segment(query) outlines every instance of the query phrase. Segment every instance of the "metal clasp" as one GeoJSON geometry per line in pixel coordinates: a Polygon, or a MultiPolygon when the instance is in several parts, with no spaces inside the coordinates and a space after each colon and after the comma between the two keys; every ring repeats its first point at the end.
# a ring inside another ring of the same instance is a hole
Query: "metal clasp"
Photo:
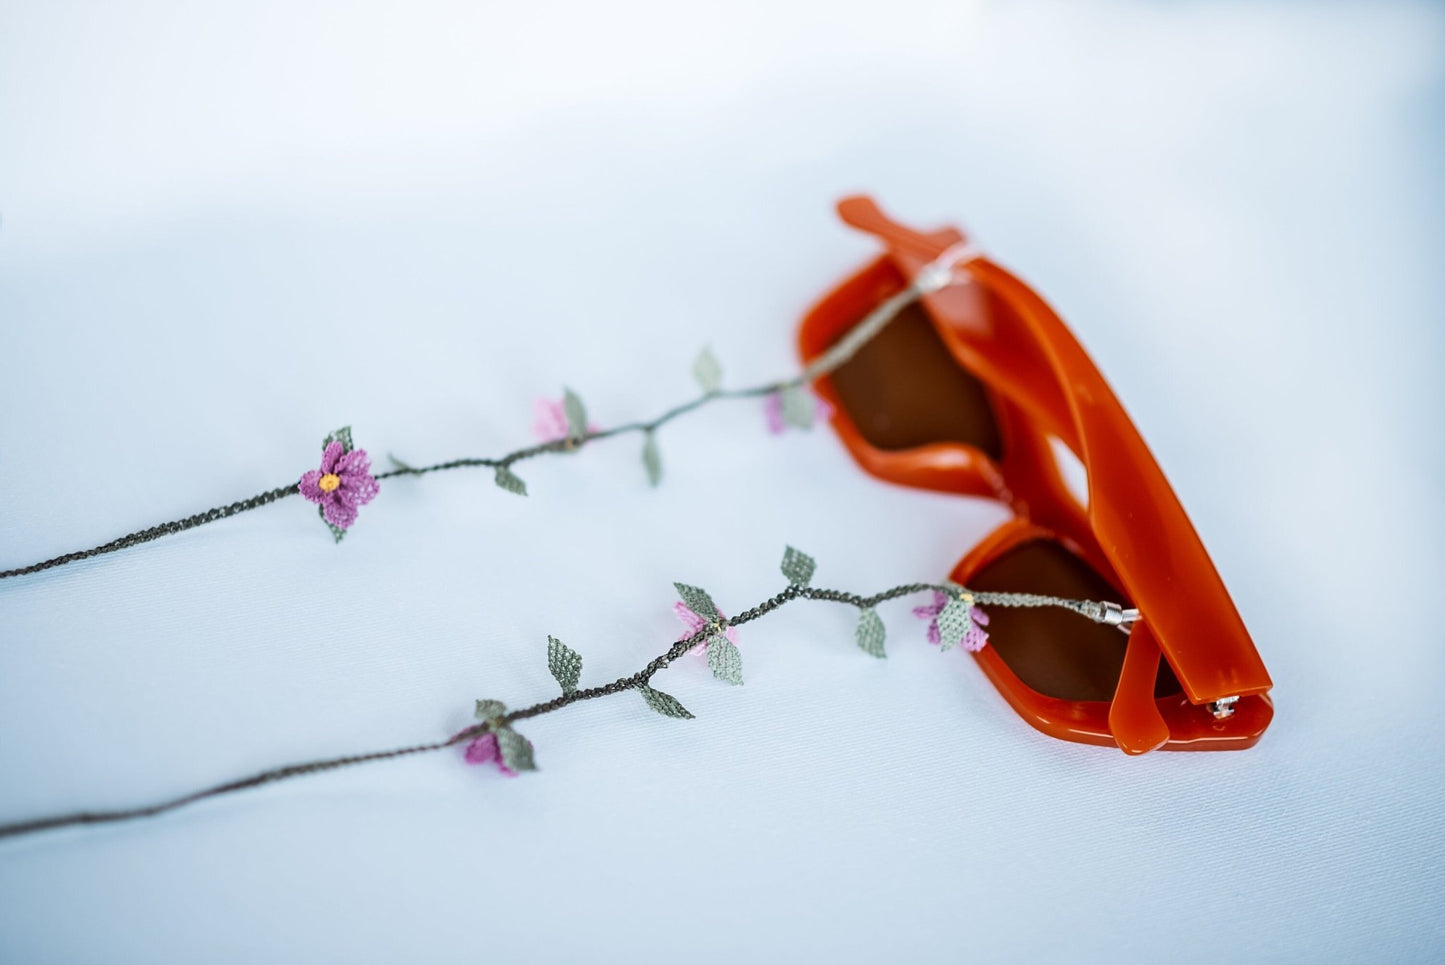
{"type": "Polygon", "coordinates": [[[1101,622],[1107,625],[1114,626],[1126,634],[1131,632],[1134,623],[1138,621],[1141,615],[1139,610],[1134,608],[1124,608],[1115,603],[1104,601],[1102,605],[1102,617],[1101,622]]]}
{"type": "Polygon", "coordinates": [[[981,252],[969,242],[958,242],[948,247],[933,260],[918,271],[914,279],[914,286],[922,293],[929,294],[960,281],[967,280],[968,275],[956,271],[957,266],[981,256],[981,252]]]}

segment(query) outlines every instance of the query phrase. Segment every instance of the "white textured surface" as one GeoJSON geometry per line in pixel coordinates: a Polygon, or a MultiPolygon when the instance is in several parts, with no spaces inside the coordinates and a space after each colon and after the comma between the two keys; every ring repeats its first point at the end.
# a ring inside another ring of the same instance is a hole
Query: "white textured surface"
{"type": "MultiPolygon", "coordinates": [[[[1061,308],[1120,391],[1200,527],[1276,679],[1277,720],[1248,754],[1125,756],[1051,741],[1022,725],[963,655],[932,653],[901,603],[886,609],[891,660],[860,656],[846,611],[800,604],[742,632],[747,686],[733,690],[684,665],[659,682],[699,716],[667,721],[627,694],[529,723],[543,772],[511,783],[440,755],[307,779],[133,825],[0,844],[0,959],[6,962],[957,961],[965,957],[1097,960],[1438,960],[1442,951],[1442,632],[1422,600],[1439,599],[1442,565],[1442,16],[1428,5],[1053,4],[1032,6],[864,4],[361,6],[7,5],[0,25],[0,567],[29,562],[283,483],[311,465],[324,432],[350,421],[362,446],[416,460],[496,452],[526,440],[533,397],[573,385],[604,423],[653,412],[690,391],[689,361],[709,341],[736,385],[785,372],[798,313],[872,249],[832,220],[833,198],[866,187],[907,220],[963,222],[1061,308]]],[[[695,581],[734,611],[773,593],[785,541],[815,553],[820,583],[864,590],[941,573],[1001,516],[991,505],[894,489],[864,478],[829,434],[767,438],[753,406],[704,413],[663,436],[666,485],[649,492],[631,439],[525,469],[533,498],[513,499],[477,473],[389,483],[341,548],[298,500],[108,558],[0,585],[0,821],[78,807],[130,805],[291,760],[433,739],[462,725],[476,696],[523,703],[549,695],[544,639],[555,633],[584,654],[589,683],[630,672],[674,637],[670,581],[695,581]]]]}

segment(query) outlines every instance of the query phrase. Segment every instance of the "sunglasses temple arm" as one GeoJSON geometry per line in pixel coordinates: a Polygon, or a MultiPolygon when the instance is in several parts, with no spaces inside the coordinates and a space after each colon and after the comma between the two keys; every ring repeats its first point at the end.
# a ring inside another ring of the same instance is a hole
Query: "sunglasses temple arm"
{"type": "Polygon", "coordinates": [[[922,233],[893,221],[883,212],[872,198],[865,196],[854,196],[840,200],[837,205],[837,211],[841,219],[850,226],[874,235],[896,247],[905,249],[926,260],[931,260],[944,248],[963,239],[961,234],[952,228],[930,233],[922,233]]]}

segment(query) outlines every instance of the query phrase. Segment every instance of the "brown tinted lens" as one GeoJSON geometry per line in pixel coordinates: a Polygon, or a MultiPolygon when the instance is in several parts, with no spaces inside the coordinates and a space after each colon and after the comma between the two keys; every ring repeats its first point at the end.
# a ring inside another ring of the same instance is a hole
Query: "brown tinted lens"
{"type": "Polygon", "coordinates": [[[959,442],[971,444],[997,460],[1002,455],[1000,435],[983,385],[954,360],[921,305],[911,304],[831,376],[841,404],[862,435],[874,448],[897,451],[935,442],[959,442]]]}
{"type": "MultiPolygon", "coordinates": [[[[1108,701],[1114,696],[1128,638],[1116,628],[1092,622],[1059,607],[1020,608],[987,607],[989,644],[1025,685],[1044,695],[1065,700],[1108,701]]],[[[992,561],[967,581],[970,590],[1037,593],[1076,599],[1109,600],[1131,607],[1122,594],[1077,556],[1053,541],[1037,540],[1022,544],[992,561]]],[[[1180,687],[1166,660],[1161,662],[1155,688],[1156,698],[1180,692],[1180,687]]]]}

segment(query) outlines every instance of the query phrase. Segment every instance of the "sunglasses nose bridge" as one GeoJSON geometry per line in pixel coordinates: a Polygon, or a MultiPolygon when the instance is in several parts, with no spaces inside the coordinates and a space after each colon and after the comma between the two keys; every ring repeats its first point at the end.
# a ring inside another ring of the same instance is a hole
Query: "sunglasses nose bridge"
{"type": "Polygon", "coordinates": [[[1162,655],[1157,642],[1145,623],[1137,623],[1132,630],[1115,692],[1108,714],[1109,727],[1120,749],[1130,755],[1143,754],[1161,747],[1169,740],[1170,731],[1154,699],[1155,683],[1162,655]]]}

